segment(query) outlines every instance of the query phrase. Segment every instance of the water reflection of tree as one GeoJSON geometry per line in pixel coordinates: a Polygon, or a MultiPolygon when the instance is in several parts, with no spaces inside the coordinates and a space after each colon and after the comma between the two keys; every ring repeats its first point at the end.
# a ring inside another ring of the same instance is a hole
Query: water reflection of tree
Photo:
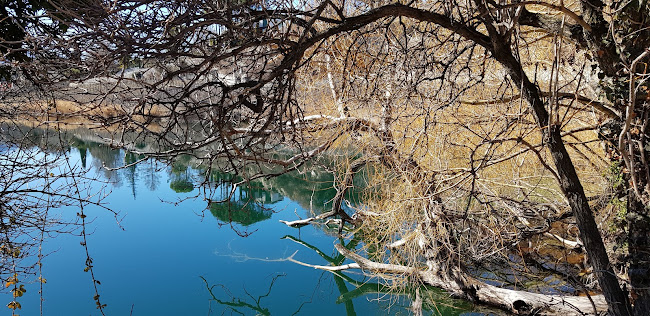
{"type": "MultiPolygon", "coordinates": [[[[88,166],[88,155],[92,156],[91,165],[103,175],[105,179],[119,187],[125,183],[129,185],[134,196],[137,194],[137,183],[139,179],[143,180],[146,188],[152,191],[157,190],[160,180],[158,173],[164,165],[172,165],[167,169],[170,177],[170,188],[179,193],[187,193],[200,186],[214,188],[213,192],[207,192],[209,200],[216,201],[230,194],[229,190],[236,184],[242,188],[241,193],[262,194],[255,198],[255,202],[268,204],[276,202],[282,195],[298,203],[302,208],[318,213],[330,209],[332,197],[337,192],[334,187],[335,179],[332,172],[328,171],[334,163],[324,158],[318,163],[306,163],[299,171],[283,174],[277,177],[261,178],[247,182],[240,176],[219,171],[225,162],[211,161],[206,165],[204,160],[188,155],[179,155],[170,160],[150,158],[144,161],[144,156],[133,151],[116,149],[109,143],[102,143],[101,141],[110,142],[109,136],[97,131],[89,132],[98,136],[94,138],[88,137],[88,130],[72,130],[60,133],[59,137],[72,147],[78,150],[83,167],[88,166]],[[199,175],[205,176],[202,184],[199,175]]],[[[352,201],[358,201],[357,192],[365,187],[365,183],[355,183],[356,190],[349,190],[345,198],[352,201]]],[[[46,129],[35,129],[30,133],[35,137],[47,133],[46,129]]],[[[155,141],[151,143],[140,141],[140,147],[155,146],[155,141]]]]}
{"type": "Polygon", "coordinates": [[[241,299],[236,297],[230,292],[226,286],[219,284],[210,286],[208,282],[205,278],[201,277],[205,284],[207,289],[211,296],[211,301],[217,302],[217,303],[226,307],[236,313],[244,315],[250,314],[249,310],[251,310],[257,315],[271,315],[270,310],[267,308],[261,306],[261,300],[268,297],[270,295],[276,281],[281,277],[285,276],[284,274],[275,275],[270,283],[266,293],[256,297],[253,297],[245,288],[244,291],[246,294],[252,301],[250,304],[248,299],[241,299]],[[214,287],[219,287],[231,298],[228,300],[222,300],[217,297],[214,292],[214,287]]]}
{"type": "MultiPolygon", "coordinates": [[[[300,204],[302,208],[318,214],[331,209],[332,205],[332,197],[335,196],[337,191],[335,187],[336,178],[334,177],[333,168],[336,162],[323,156],[318,163],[310,162],[306,163],[298,170],[275,177],[261,180],[266,187],[271,187],[275,188],[283,195],[300,204]]],[[[347,191],[345,195],[345,199],[354,203],[360,201],[360,192],[367,186],[361,179],[364,177],[360,177],[354,182],[354,187],[347,191]]]]}
{"type": "MultiPolygon", "coordinates": [[[[115,149],[106,144],[88,141],[84,141],[71,135],[66,135],[69,137],[68,142],[79,151],[82,166],[85,170],[87,163],[87,157],[89,152],[92,156],[92,164],[95,170],[101,173],[108,181],[113,183],[117,188],[122,185],[125,179],[135,200],[137,193],[137,185],[139,174],[136,162],[144,158],[144,156],[133,152],[115,149]]],[[[148,179],[149,183],[156,180],[148,179]]]]}
{"type": "Polygon", "coordinates": [[[183,163],[184,157],[185,156],[181,156],[171,163],[170,176],[170,188],[178,193],[187,193],[193,191],[194,187],[191,170],[188,168],[187,163],[183,163]]]}
{"type": "Polygon", "coordinates": [[[126,181],[132,192],[135,200],[137,193],[137,184],[141,177],[147,188],[152,191],[156,190],[160,181],[160,177],[157,173],[161,170],[160,161],[153,159],[145,159],[144,155],[133,152],[113,148],[108,144],[82,140],[69,133],[64,133],[61,137],[72,146],[78,150],[82,166],[85,170],[87,166],[88,152],[92,157],[92,164],[93,168],[102,174],[104,178],[111,182],[118,188],[126,181]]]}
{"type": "Polygon", "coordinates": [[[211,203],[209,207],[211,214],[224,223],[236,223],[244,226],[248,226],[258,222],[270,219],[272,215],[272,211],[257,204],[245,203],[242,205],[239,203],[211,203]]]}
{"type": "MultiPolygon", "coordinates": [[[[359,281],[347,275],[341,271],[331,271],[340,294],[336,301],[337,304],[345,304],[347,316],[357,315],[354,308],[353,300],[357,298],[372,294],[396,294],[406,296],[414,302],[416,309],[432,312],[437,315],[459,315],[466,312],[472,308],[471,304],[465,301],[450,298],[449,294],[439,289],[427,286],[417,286],[410,284],[397,290],[395,286],[389,286],[379,283],[366,280],[359,281]],[[351,285],[353,289],[348,289],[347,284],[351,285]]],[[[328,255],[320,249],[303,240],[287,234],[283,239],[287,239],[295,242],[313,251],[328,262],[333,267],[341,266],[347,257],[339,253],[333,257],[328,255]]],[[[359,238],[355,237],[346,244],[342,239],[339,243],[344,247],[350,250],[354,250],[363,241],[359,238]]]]}
{"type": "Polygon", "coordinates": [[[244,226],[248,226],[261,221],[266,220],[271,218],[273,211],[265,205],[273,204],[279,201],[283,198],[278,192],[272,189],[267,189],[258,182],[251,182],[247,184],[236,187],[233,192],[233,181],[237,178],[227,174],[213,173],[211,177],[220,192],[222,197],[228,197],[227,201],[211,202],[208,206],[211,214],[224,223],[236,223],[244,226]]]}
{"type": "Polygon", "coordinates": [[[156,191],[160,182],[160,177],[159,173],[161,170],[161,164],[156,160],[152,159],[148,159],[147,161],[140,164],[144,169],[142,172],[142,177],[146,187],[151,191],[156,191]]]}
{"type": "MultiPolygon", "coordinates": [[[[158,173],[164,165],[168,165],[169,187],[177,193],[188,193],[199,187],[207,189],[202,191],[208,201],[207,208],[216,218],[225,223],[234,223],[245,226],[270,218],[272,212],[263,206],[279,201],[285,196],[298,203],[305,209],[318,214],[331,208],[331,197],[337,192],[334,187],[335,177],[328,170],[333,163],[324,159],[317,163],[306,163],[300,170],[275,177],[245,181],[241,176],[220,171],[220,164],[226,162],[210,161],[206,166],[205,161],[190,155],[179,155],[169,160],[152,158],[145,160],[145,156],[132,151],[116,149],[108,142],[110,140],[99,132],[94,132],[97,137],[90,137],[87,130],[71,130],[57,136],[71,147],[78,149],[83,169],[89,164],[108,181],[119,187],[125,184],[129,186],[135,199],[137,192],[137,184],[141,179],[149,190],[154,191],[158,188],[160,177],[158,173]],[[215,202],[220,200],[224,201],[223,206],[215,202]],[[88,161],[88,156],[92,156],[92,160],[88,161]]],[[[30,132],[31,137],[39,137],[48,130],[36,128],[30,132]]],[[[349,190],[346,196],[347,200],[358,201],[355,190],[349,190]]],[[[363,188],[364,183],[356,183],[354,187],[363,188]]],[[[154,146],[141,142],[139,147],[154,146]]]]}
{"type": "MultiPolygon", "coordinates": [[[[283,174],[276,177],[264,178],[248,181],[236,175],[215,171],[205,171],[208,182],[213,189],[208,195],[212,194],[212,200],[230,196],[230,202],[236,201],[253,202],[263,204],[272,204],[284,197],[288,198],[297,203],[304,209],[319,214],[331,208],[332,198],[336,193],[334,186],[335,179],[332,173],[320,165],[308,163],[298,170],[293,172],[283,174]],[[237,190],[232,191],[233,186],[237,186],[237,190]]],[[[359,201],[358,190],[349,190],[346,194],[346,199],[352,201],[359,201]]],[[[356,188],[364,188],[366,184],[356,183],[356,188]]],[[[199,165],[198,170],[209,169],[199,165]]]]}
{"type": "Polygon", "coordinates": [[[144,158],[144,156],[136,154],[132,152],[127,151],[124,156],[124,160],[125,170],[125,176],[131,189],[134,200],[136,197],[136,189],[138,177],[138,173],[136,171],[136,162],[144,158]]]}
{"type": "Polygon", "coordinates": [[[120,187],[123,183],[126,180],[133,194],[134,199],[137,194],[137,184],[140,179],[144,182],[145,187],[152,191],[157,190],[160,182],[160,177],[159,173],[164,165],[161,161],[154,159],[144,159],[146,156],[130,151],[126,151],[113,148],[108,144],[82,140],[71,133],[62,133],[61,137],[64,141],[69,143],[71,147],[76,148],[79,153],[82,166],[86,170],[88,162],[88,153],[92,156],[92,165],[94,169],[101,173],[106,180],[113,183],[116,187],[120,187]]]}
{"type": "MultiPolygon", "coordinates": [[[[381,296],[399,294],[402,298],[407,297],[412,301],[416,302],[417,308],[438,315],[459,315],[468,311],[472,308],[471,304],[464,301],[450,298],[448,293],[433,287],[408,285],[398,290],[393,286],[389,286],[364,279],[359,281],[340,271],[331,271],[339,294],[334,303],[345,305],[346,316],[357,316],[354,304],[355,299],[373,294],[381,296]]],[[[266,293],[256,297],[244,289],[247,298],[240,298],[233,295],[225,285],[219,284],[210,286],[206,279],[202,278],[211,297],[210,301],[216,302],[238,314],[250,314],[251,311],[259,315],[270,315],[274,313],[268,308],[262,306],[261,300],[270,296],[271,292],[276,281],[284,274],[274,276],[266,293]],[[215,287],[220,287],[230,299],[220,299],[214,291],[215,287]]],[[[340,266],[346,259],[343,255],[339,254],[333,257],[328,255],[320,249],[303,240],[287,234],[283,239],[291,240],[315,252],[332,266],[340,266]]],[[[353,250],[361,243],[361,239],[355,238],[346,243],[340,240],[341,245],[348,249],[353,250]]],[[[386,304],[397,304],[396,298],[389,298],[386,304]]],[[[293,314],[297,314],[307,302],[303,302],[293,314]]],[[[292,256],[288,260],[293,261],[292,256]]]]}
{"type": "Polygon", "coordinates": [[[123,183],[120,174],[113,169],[123,166],[123,160],[120,151],[114,149],[107,145],[98,143],[87,147],[93,158],[92,163],[95,170],[102,173],[102,176],[116,187],[121,187],[123,183]]]}

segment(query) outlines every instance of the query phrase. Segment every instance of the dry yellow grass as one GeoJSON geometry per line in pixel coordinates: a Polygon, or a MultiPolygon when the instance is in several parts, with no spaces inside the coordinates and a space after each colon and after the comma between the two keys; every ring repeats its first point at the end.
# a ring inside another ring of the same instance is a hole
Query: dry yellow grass
{"type": "MultiPolygon", "coordinates": [[[[491,253],[497,256],[512,243],[523,224],[517,210],[512,210],[500,199],[525,200],[535,203],[546,203],[559,206],[561,211],[566,211],[564,197],[553,174],[553,161],[542,143],[540,130],[525,101],[518,98],[518,88],[504,83],[508,80],[503,71],[496,63],[486,63],[487,76],[483,82],[464,92],[460,99],[468,102],[456,102],[450,105],[441,100],[400,96],[390,99],[393,109],[390,129],[398,156],[415,159],[423,174],[435,176],[435,197],[439,197],[447,209],[461,213],[467,219],[450,225],[468,225],[457,230],[471,229],[473,234],[460,234],[457,240],[449,243],[449,219],[439,221],[433,230],[424,231],[421,224],[429,220],[433,196],[425,189],[429,184],[420,177],[400,173],[376,163],[364,174],[369,185],[362,208],[374,214],[365,217],[361,228],[368,250],[385,249],[391,242],[404,241],[400,248],[387,251],[372,251],[379,261],[418,266],[422,264],[422,241],[436,240],[460,254],[481,256],[491,253]],[[482,203],[469,198],[470,194],[478,195],[482,203]]],[[[601,119],[590,106],[566,99],[557,103],[549,102],[554,121],[562,126],[567,147],[589,197],[607,194],[608,184],[604,174],[609,165],[595,130],[601,119]]],[[[590,78],[584,78],[582,86],[577,87],[572,62],[579,63],[585,58],[560,45],[556,38],[535,32],[522,34],[522,45],[528,45],[528,49],[521,49],[525,70],[547,92],[561,85],[565,91],[596,98],[584,85],[590,78]],[[552,83],[550,73],[557,74],[558,85],[552,83]],[[556,51],[558,64],[553,68],[556,51]]],[[[305,105],[305,115],[318,114],[337,116],[336,102],[325,80],[325,66],[315,75],[306,72],[300,102],[305,105]],[[317,89],[312,82],[321,82],[317,89]]],[[[383,145],[379,136],[371,133],[349,133],[335,144],[337,148],[352,150],[340,158],[339,169],[344,173],[354,157],[376,154],[383,145]]],[[[358,96],[354,92],[337,90],[337,96],[345,100],[352,116],[371,120],[379,125],[382,119],[382,110],[386,103],[381,96],[383,92],[358,96]]],[[[341,59],[336,58],[336,49],[345,52],[346,47],[336,47],[332,53],[334,74],[343,80],[349,77],[360,76],[370,80],[382,80],[364,74],[362,69],[347,69],[343,74],[341,59]]],[[[578,263],[582,257],[571,252],[556,254],[548,247],[545,253],[570,264],[578,263]]],[[[370,82],[369,86],[401,88],[400,82],[370,82]]],[[[313,135],[316,140],[332,137],[331,131],[317,130],[313,135]]],[[[561,228],[553,227],[550,231],[575,240],[575,235],[565,235],[561,228]]],[[[355,66],[362,68],[372,64],[356,62],[355,66]]],[[[371,58],[362,54],[353,54],[355,58],[371,58]]],[[[374,62],[394,62],[390,60],[374,62]]]]}

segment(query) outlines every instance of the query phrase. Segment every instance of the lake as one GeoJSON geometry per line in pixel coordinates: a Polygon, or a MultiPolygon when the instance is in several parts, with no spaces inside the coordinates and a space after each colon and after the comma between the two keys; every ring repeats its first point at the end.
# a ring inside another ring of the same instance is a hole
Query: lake
{"type": "MultiPolygon", "coordinates": [[[[98,291],[106,315],[409,315],[412,294],[388,289],[357,270],[334,274],[288,261],[289,257],[308,264],[321,265],[344,262],[333,247],[338,242],[360,249],[362,241],[355,239],[337,240],[335,228],[328,228],[322,225],[291,228],[277,221],[304,218],[326,209],[333,178],[330,174],[314,170],[251,183],[236,189],[229,203],[214,203],[206,200],[203,191],[208,190],[224,195],[232,189],[227,179],[232,176],[212,172],[207,177],[210,181],[200,186],[208,173],[189,157],[181,157],[173,162],[149,160],[116,170],[106,168],[123,166],[138,160],[140,156],[97,143],[81,140],[69,132],[64,138],[70,141],[59,150],[72,164],[97,181],[90,182],[91,192],[111,191],[102,202],[117,214],[100,207],[88,205],[84,208],[87,249],[91,258],[98,291]]],[[[89,272],[84,272],[87,262],[80,226],[68,225],[69,233],[44,234],[40,276],[36,266],[29,275],[19,275],[26,292],[16,299],[23,307],[15,312],[21,315],[38,315],[42,309],[44,315],[101,315],[96,306],[93,280],[89,272]],[[39,283],[39,276],[47,280],[44,284],[39,283]],[[42,300],[39,291],[42,284],[42,300]]],[[[448,299],[446,294],[436,289],[422,289],[427,313],[450,315],[472,315],[470,304],[448,299]]],[[[48,211],[48,217],[67,222],[79,221],[79,206],[66,206],[48,211]]],[[[5,305],[14,299],[6,287],[0,295],[5,305]]],[[[35,261],[36,248],[31,250],[32,258],[24,258],[24,262],[35,261]]],[[[11,146],[3,146],[3,152],[11,152],[11,146]]]]}

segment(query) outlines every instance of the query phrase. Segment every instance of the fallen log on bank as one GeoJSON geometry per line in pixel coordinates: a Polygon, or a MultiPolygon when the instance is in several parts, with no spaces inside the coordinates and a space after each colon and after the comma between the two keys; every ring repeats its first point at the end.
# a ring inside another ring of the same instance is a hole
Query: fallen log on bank
{"type": "Polygon", "coordinates": [[[363,257],[338,244],[334,246],[340,254],[354,261],[354,263],[335,266],[325,266],[306,264],[290,257],[289,261],[313,268],[332,272],[356,269],[377,273],[405,275],[416,278],[422,283],[442,289],[450,293],[454,297],[466,299],[476,303],[492,306],[519,315],[599,315],[607,311],[607,305],[603,295],[583,296],[550,295],[503,288],[491,285],[465,274],[454,277],[446,277],[438,271],[417,269],[413,267],[375,262],[363,257]]]}

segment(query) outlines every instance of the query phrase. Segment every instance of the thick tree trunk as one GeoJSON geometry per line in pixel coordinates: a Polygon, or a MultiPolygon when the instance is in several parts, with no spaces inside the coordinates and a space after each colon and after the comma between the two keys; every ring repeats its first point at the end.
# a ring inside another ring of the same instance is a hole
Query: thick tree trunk
{"type": "Polygon", "coordinates": [[[549,115],[542,100],[538,87],[529,80],[520,64],[511,53],[509,47],[500,47],[497,43],[494,56],[508,71],[513,80],[521,87],[521,92],[532,108],[543,136],[544,143],[552,155],[559,178],[559,185],[568,201],[576,220],[584,246],[609,307],[610,315],[631,315],[631,310],[627,295],[621,288],[611,266],[606,250],[584,191],[573,164],[562,139],[560,126],[554,125],[549,127],[549,115]]]}
{"type": "Polygon", "coordinates": [[[557,171],[560,176],[560,185],[573,211],[580,232],[580,236],[590,260],[594,272],[598,278],[599,284],[609,304],[609,310],[611,315],[630,315],[630,308],[626,293],[622,291],[611,265],[599,231],[584,191],[571,160],[562,141],[559,126],[553,126],[549,132],[547,145],[553,157],[557,171]]]}

